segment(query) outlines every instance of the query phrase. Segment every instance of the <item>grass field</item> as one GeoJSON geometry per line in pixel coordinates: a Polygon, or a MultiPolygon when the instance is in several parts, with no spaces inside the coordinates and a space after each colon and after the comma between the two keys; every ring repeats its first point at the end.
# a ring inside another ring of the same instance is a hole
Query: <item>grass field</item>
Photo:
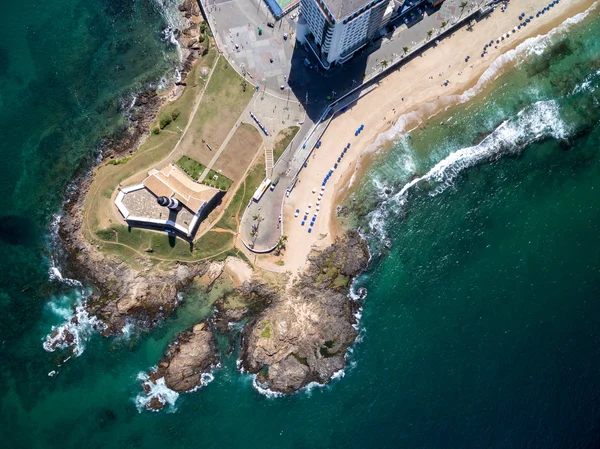
{"type": "Polygon", "coordinates": [[[240,77],[223,57],[218,62],[210,82],[206,89],[202,102],[180,146],[182,152],[206,165],[210,163],[215,152],[221,145],[252,97],[254,90],[249,84],[240,77]]]}
{"type": "MultiPolygon", "coordinates": [[[[188,176],[197,181],[206,168],[207,167],[199,162],[184,155],[176,163],[188,176]]],[[[202,184],[222,190],[227,191],[231,186],[233,182],[225,176],[211,169],[203,181],[202,184]]]]}
{"type": "Polygon", "coordinates": [[[292,140],[296,135],[301,128],[297,126],[291,126],[279,132],[275,140],[275,144],[273,152],[273,158],[275,164],[281,156],[292,140]]]}
{"type": "MultiPolygon", "coordinates": [[[[210,258],[222,259],[232,254],[245,258],[234,246],[234,232],[237,228],[236,216],[257,187],[255,179],[263,180],[264,166],[260,164],[249,172],[248,183],[252,187],[246,193],[243,182],[217,225],[223,229],[208,231],[192,244],[181,239],[171,237],[165,233],[129,228],[122,222],[115,223],[113,197],[119,185],[128,185],[143,181],[151,167],[160,168],[170,162],[181,161],[183,156],[189,156],[182,161],[188,174],[197,179],[205,169],[205,165],[192,154],[197,147],[203,147],[201,139],[218,139],[222,142],[248,103],[253,93],[251,88],[245,89],[239,76],[223,58],[218,59],[214,46],[209,53],[198,61],[186,78],[187,87],[179,98],[163,106],[148,138],[131,157],[127,156],[97,169],[85,202],[84,232],[87,237],[104,252],[118,255],[122,260],[135,266],[140,257],[146,255],[158,263],[171,263],[175,261],[195,261],[210,258]],[[189,129],[173,154],[173,150],[189,122],[189,129]],[[191,115],[204,89],[204,94],[194,117],[190,120],[191,115]],[[159,117],[163,117],[164,128],[160,128],[159,117]],[[164,117],[171,117],[171,122],[166,124],[164,117]],[[214,71],[207,85],[210,72],[214,66],[214,71]],[[232,218],[230,223],[226,219],[228,213],[232,218]]],[[[226,190],[232,186],[232,180],[220,173],[210,171],[204,183],[226,190]]],[[[243,166],[243,174],[250,161],[238,160],[243,166]]]]}
{"type": "Polygon", "coordinates": [[[259,150],[263,141],[262,136],[254,126],[248,123],[241,123],[214,165],[214,169],[220,173],[235,181],[239,181],[244,175],[247,169],[259,150]]]}
{"type": "Polygon", "coordinates": [[[197,181],[206,168],[204,165],[184,155],[175,164],[182,169],[185,173],[193,179],[197,181]]]}
{"type": "Polygon", "coordinates": [[[262,157],[249,171],[246,177],[237,190],[219,222],[216,225],[216,227],[236,232],[238,227],[238,221],[245,207],[264,178],[264,162],[262,157]]]}

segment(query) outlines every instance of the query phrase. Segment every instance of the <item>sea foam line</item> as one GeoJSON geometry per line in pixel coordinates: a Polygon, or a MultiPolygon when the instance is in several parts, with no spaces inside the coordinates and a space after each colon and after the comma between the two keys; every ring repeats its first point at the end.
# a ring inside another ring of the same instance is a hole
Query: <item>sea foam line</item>
{"type": "MultiPolygon", "coordinates": [[[[497,79],[505,68],[511,65],[515,65],[524,60],[529,56],[542,54],[550,43],[555,35],[567,32],[572,26],[581,22],[593,12],[598,6],[599,2],[595,2],[587,10],[567,19],[559,25],[545,34],[530,37],[516,47],[498,56],[482,74],[475,85],[459,95],[451,95],[436,101],[422,105],[419,109],[401,115],[391,128],[379,134],[371,145],[364,151],[368,153],[377,151],[387,143],[414,130],[425,121],[455,105],[466,103],[478,94],[490,83],[497,79]]],[[[355,171],[348,183],[347,188],[351,187],[356,180],[355,171]]]]}
{"type": "Polygon", "coordinates": [[[170,412],[174,412],[177,410],[175,405],[179,395],[177,392],[168,388],[165,383],[164,377],[162,377],[153,382],[145,372],[140,372],[137,376],[137,380],[141,381],[145,388],[147,388],[147,392],[141,392],[135,397],[134,401],[137,409],[140,413],[145,410],[157,412],[160,410],[155,410],[149,407],[151,400],[156,399],[164,406],[168,406],[167,411],[170,412]]]}
{"type": "Polygon", "coordinates": [[[461,149],[450,154],[438,163],[423,176],[416,178],[404,185],[402,189],[385,201],[371,214],[370,227],[380,239],[385,237],[384,225],[390,212],[397,213],[406,203],[410,190],[416,185],[425,180],[433,182],[437,184],[430,195],[440,194],[453,184],[455,179],[463,170],[507,154],[516,154],[532,143],[542,138],[551,137],[562,140],[568,136],[569,130],[561,118],[559,107],[555,100],[537,102],[518,113],[516,117],[505,121],[477,145],[461,149]]]}

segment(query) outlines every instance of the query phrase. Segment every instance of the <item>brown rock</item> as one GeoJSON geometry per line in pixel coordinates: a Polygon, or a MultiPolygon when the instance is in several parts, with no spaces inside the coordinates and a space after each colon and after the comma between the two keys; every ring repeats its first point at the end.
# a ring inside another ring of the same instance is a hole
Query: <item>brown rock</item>
{"type": "Polygon", "coordinates": [[[245,329],[242,356],[243,365],[251,373],[263,373],[262,379],[268,388],[281,392],[295,391],[313,381],[326,384],[337,371],[344,368],[346,351],[356,338],[354,310],[357,305],[347,297],[348,287],[338,285],[347,285],[350,276],[355,276],[366,268],[369,256],[367,246],[356,233],[350,233],[343,239],[339,240],[321,253],[311,258],[310,266],[284,298],[277,299],[245,329]]]}
{"type": "Polygon", "coordinates": [[[155,380],[164,377],[165,385],[172,390],[179,392],[185,392],[201,385],[202,374],[209,373],[211,369],[218,361],[215,337],[207,321],[194,325],[191,330],[187,330],[179,334],[176,340],[169,347],[165,355],[159,364],[156,372],[151,374],[151,379],[155,380]]]}

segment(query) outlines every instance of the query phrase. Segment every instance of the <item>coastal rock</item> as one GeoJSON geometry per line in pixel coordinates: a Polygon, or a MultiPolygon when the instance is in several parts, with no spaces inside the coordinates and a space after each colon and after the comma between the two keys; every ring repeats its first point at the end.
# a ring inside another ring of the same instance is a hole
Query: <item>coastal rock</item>
{"type": "Polygon", "coordinates": [[[188,13],[192,15],[197,17],[200,16],[200,8],[197,1],[195,0],[184,0],[178,7],[179,11],[185,14],[188,13]]]}
{"type": "Polygon", "coordinates": [[[193,326],[192,330],[187,330],[179,334],[174,342],[169,346],[163,359],[159,362],[157,370],[149,375],[151,382],[164,377],[165,384],[168,388],[177,392],[189,391],[202,385],[202,376],[210,372],[211,368],[218,363],[218,357],[215,337],[208,323],[205,321],[193,326]]]}
{"type": "Polygon", "coordinates": [[[271,390],[286,393],[295,391],[314,381],[323,384],[330,380],[335,373],[345,367],[345,353],[357,336],[354,314],[358,305],[348,298],[348,284],[351,277],[358,274],[366,268],[369,258],[367,246],[356,232],[350,232],[322,252],[311,257],[308,269],[286,293],[284,298],[280,298],[254,319],[244,332],[242,362],[245,369],[252,373],[260,373],[257,380],[271,390]]]}
{"type": "Polygon", "coordinates": [[[153,264],[147,259],[140,258],[135,262],[143,268],[136,269],[120,260],[117,256],[102,253],[84,237],[82,229],[83,221],[83,203],[91,180],[84,177],[65,204],[65,214],[60,221],[59,234],[67,251],[66,265],[73,277],[91,281],[96,288],[95,292],[87,299],[86,308],[90,315],[98,317],[107,326],[102,330],[105,336],[121,332],[127,320],[132,320],[143,327],[150,328],[154,326],[163,318],[171,314],[178,304],[178,292],[185,288],[197,276],[203,275],[208,269],[208,264],[177,264],[169,269],[153,264]]]}
{"type": "Polygon", "coordinates": [[[256,281],[246,281],[233,292],[218,300],[215,304],[216,312],[214,315],[213,320],[215,327],[219,332],[226,333],[229,329],[230,323],[237,323],[250,316],[255,316],[260,313],[278,298],[279,294],[274,288],[264,282],[260,282],[256,281]]]}

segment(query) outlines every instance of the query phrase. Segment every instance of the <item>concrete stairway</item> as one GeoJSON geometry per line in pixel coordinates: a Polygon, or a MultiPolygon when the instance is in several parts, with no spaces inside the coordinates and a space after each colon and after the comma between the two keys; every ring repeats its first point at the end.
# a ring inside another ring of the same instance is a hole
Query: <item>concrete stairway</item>
{"type": "Polygon", "coordinates": [[[272,171],[274,164],[274,158],[273,149],[272,145],[265,145],[265,160],[266,176],[269,177],[272,175],[272,171]]]}

